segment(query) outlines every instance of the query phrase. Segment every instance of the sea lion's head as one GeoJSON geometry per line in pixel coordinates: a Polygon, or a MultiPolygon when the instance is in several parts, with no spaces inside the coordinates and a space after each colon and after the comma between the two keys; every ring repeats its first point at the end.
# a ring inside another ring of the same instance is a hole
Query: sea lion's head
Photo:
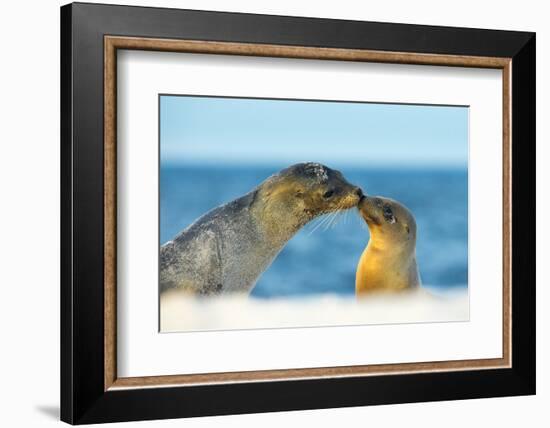
{"type": "Polygon", "coordinates": [[[409,244],[414,245],[416,240],[416,223],[413,215],[410,210],[400,203],[392,199],[376,196],[364,196],[358,205],[359,213],[368,225],[372,240],[376,239],[392,245],[401,244],[409,244]]]}
{"type": "Polygon", "coordinates": [[[298,229],[314,218],[321,215],[336,211],[349,209],[357,206],[363,195],[362,189],[348,182],[340,172],[318,163],[307,162],[293,165],[283,170],[266,180],[260,187],[259,197],[264,208],[264,216],[279,217],[278,222],[292,224],[293,228],[298,229]],[[281,220],[279,214],[283,214],[286,220],[281,220]]]}

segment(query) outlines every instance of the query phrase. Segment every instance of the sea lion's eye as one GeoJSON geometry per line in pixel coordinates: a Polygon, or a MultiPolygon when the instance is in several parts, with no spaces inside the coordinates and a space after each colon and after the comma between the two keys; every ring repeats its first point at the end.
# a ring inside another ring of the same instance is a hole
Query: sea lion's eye
{"type": "Polygon", "coordinates": [[[333,190],[330,190],[328,191],[323,194],[323,198],[326,198],[327,199],[333,196],[334,192],[333,190]]]}
{"type": "Polygon", "coordinates": [[[392,209],[388,206],[387,205],[383,207],[383,213],[384,217],[388,222],[393,223],[395,222],[395,220],[392,209]]]}

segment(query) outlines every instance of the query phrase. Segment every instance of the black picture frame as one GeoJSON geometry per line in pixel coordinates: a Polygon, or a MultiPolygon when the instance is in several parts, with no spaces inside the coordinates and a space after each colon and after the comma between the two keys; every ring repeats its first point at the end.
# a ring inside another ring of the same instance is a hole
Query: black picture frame
{"type": "Polygon", "coordinates": [[[61,420],[77,424],[338,407],[535,394],[535,83],[535,33],[276,16],[76,3],[61,7],[61,420]],[[174,387],[109,390],[104,389],[104,244],[104,153],[103,149],[104,127],[104,35],[358,49],[436,54],[503,57],[512,58],[512,205],[522,209],[512,209],[512,368],[367,376],[174,387]]]}

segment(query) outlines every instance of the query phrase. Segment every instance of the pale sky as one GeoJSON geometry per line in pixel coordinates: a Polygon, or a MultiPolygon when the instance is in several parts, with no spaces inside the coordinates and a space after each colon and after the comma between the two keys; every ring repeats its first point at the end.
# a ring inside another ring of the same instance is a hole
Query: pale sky
{"type": "Polygon", "coordinates": [[[468,157],[468,108],[461,106],[439,106],[283,100],[182,96],[161,95],[160,100],[160,117],[161,161],[163,165],[183,164],[250,165],[290,164],[303,161],[313,161],[340,167],[410,166],[466,167],[468,157]]]}

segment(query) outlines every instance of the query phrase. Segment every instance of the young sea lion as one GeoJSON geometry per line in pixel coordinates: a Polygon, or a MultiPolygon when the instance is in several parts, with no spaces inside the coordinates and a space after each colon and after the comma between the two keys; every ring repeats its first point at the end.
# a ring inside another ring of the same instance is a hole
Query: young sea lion
{"type": "Polygon", "coordinates": [[[413,215],[405,206],[394,200],[388,198],[364,196],[358,205],[359,213],[369,226],[370,239],[368,244],[361,256],[356,271],[356,295],[379,291],[397,291],[416,288],[421,283],[416,260],[416,223],[413,215]]]}
{"type": "Polygon", "coordinates": [[[340,172],[317,163],[301,163],[289,167],[270,177],[246,195],[206,213],[160,249],[160,292],[175,288],[199,294],[218,294],[230,292],[250,292],[258,279],[291,237],[307,223],[319,215],[356,206],[362,196],[361,189],[347,182],[340,172]]]}

